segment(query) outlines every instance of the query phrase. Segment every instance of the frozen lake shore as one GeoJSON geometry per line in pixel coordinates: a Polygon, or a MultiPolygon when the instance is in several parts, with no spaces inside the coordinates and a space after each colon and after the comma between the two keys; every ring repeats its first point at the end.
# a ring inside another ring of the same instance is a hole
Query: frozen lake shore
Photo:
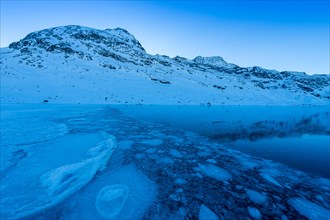
{"type": "Polygon", "coordinates": [[[253,157],[226,147],[211,139],[186,130],[174,128],[161,124],[142,121],[132,118],[112,107],[101,105],[3,105],[1,112],[1,218],[66,219],[193,219],[197,218],[204,219],[270,218],[289,219],[328,219],[330,214],[330,180],[311,175],[268,160],[253,157]]]}

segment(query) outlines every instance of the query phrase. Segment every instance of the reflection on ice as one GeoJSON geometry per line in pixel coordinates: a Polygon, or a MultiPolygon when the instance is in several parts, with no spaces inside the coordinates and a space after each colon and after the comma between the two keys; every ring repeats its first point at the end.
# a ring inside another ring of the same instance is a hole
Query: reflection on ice
{"type": "MultiPolygon", "coordinates": [[[[217,142],[251,155],[279,162],[290,166],[294,168],[320,175],[330,178],[330,112],[328,106],[319,106],[315,107],[307,106],[213,106],[209,107],[203,106],[152,106],[154,105],[132,106],[120,105],[114,107],[131,117],[154,123],[160,123],[166,126],[192,131],[208,137],[217,142]]],[[[210,152],[199,152],[199,157],[207,154],[210,152]]],[[[176,143],[183,143],[178,138],[176,143]]]]}

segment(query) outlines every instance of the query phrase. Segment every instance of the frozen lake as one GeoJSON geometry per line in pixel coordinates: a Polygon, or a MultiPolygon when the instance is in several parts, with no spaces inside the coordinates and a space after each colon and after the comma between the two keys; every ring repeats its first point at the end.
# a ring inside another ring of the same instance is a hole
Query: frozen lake
{"type": "Polygon", "coordinates": [[[223,107],[131,106],[22,104],[20,105],[1,105],[1,152],[0,215],[1,219],[233,219],[241,218],[264,219],[274,218],[281,219],[328,219],[330,214],[330,180],[322,169],[308,165],[309,161],[305,158],[305,167],[301,164],[301,154],[318,157],[321,164],[324,159],[321,155],[329,151],[329,146],[323,143],[329,139],[329,113],[327,108],[279,107],[223,107]],[[266,149],[266,153],[259,149],[266,149]]]}
{"type": "Polygon", "coordinates": [[[250,155],[259,157],[271,160],[285,164],[293,168],[328,178],[330,178],[330,122],[329,107],[325,106],[321,107],[257,106],[148,106],[144,105],[142,106],[116,106],[116,108],[128,115],[138,119],[150,122],[163,124],[167,126],[195,132],[223,144],[228,147],[239,150],[250,155]]]}

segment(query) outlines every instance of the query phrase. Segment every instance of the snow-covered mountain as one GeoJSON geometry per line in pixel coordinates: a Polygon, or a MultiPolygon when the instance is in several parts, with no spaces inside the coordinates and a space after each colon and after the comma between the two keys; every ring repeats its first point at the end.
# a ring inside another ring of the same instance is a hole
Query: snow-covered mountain
{"type": "Polygon", "coordinates": [[[101,30],[72,25],[53,28],[31,33],[20,41],[10,44],[9,48],[1,48],[1,103],[38,103],[46,101],[52,103],[112,103],[145,104],[187,104],[266,105],[328,105],[330,98],[330,75],[309,75],[299,72],[269,70],[258,67],[250,67],[246,68],[228,63],[221,57],[203,57],[199,56],[192,60],[177,56],[173,58],[161,55],[149,55],[131,33],[121,28],[101,30]]]}

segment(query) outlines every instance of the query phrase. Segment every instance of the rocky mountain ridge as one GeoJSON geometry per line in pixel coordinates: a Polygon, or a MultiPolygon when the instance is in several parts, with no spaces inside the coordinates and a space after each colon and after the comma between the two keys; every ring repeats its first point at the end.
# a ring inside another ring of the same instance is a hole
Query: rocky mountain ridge
{"type": "Polygon", "coordinates": [[[199,56],[191,60],[179,56],[172,58],[161,55],[149,55],[135,37],[127,31],[120,28],[100,30],[73,25],[47,29],[31,33],[21,40],[10,44],[9,48],[1,48],[1,101],[5,103],[21,102],[26,103],[38,103],[44,101],[59,103],[115,103],[138,104],[192,104],[265,105],[328,105],[330,98],[330,75],[309,75],[299,72],[269,70],[259,67],[241,67],[237,65],[228,63],[220,56],[204,57],[199,56]]]}

